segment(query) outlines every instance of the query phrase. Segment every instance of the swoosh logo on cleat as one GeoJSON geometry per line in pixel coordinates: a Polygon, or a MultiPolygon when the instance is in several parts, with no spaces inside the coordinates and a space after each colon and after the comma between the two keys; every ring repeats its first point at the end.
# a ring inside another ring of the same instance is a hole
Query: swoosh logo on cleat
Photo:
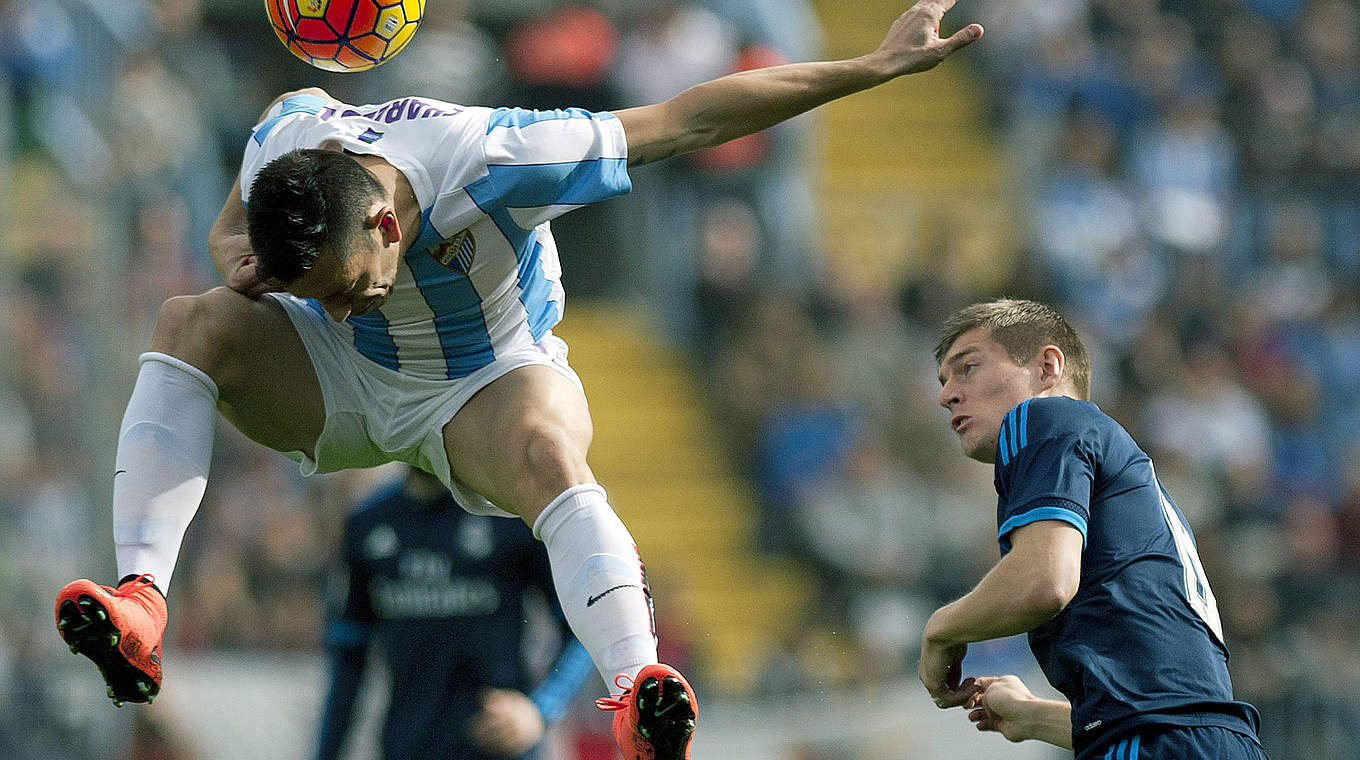
{"type": "Polygon", "coordinates": [[[119,469],[115,471],[114,476],[117,477],[117,476],[122,474],[126,474],[127,470],[125,469],[119,469]]]}
{"type": "Polygon", "coordinates": [[[632,587],[637,587],[637,584],[620,584],[604,591],[598,595],[588,597],[586,606],[589,607],[597,602],[607,595],[616,590],[632,587]]]}

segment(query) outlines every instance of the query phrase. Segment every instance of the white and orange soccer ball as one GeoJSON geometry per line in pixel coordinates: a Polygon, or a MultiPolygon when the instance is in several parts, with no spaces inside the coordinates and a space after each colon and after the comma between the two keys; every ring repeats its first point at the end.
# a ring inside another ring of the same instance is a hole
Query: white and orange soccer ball
{"type": "Polygon", "coordinates": [[[275,33],[288,50],[305,62],[327,71],[354,72],[372,68],[392,58],[408,43],[416,31],[423,13],[425,0],[265,0],[268,15],[275,33]]]}

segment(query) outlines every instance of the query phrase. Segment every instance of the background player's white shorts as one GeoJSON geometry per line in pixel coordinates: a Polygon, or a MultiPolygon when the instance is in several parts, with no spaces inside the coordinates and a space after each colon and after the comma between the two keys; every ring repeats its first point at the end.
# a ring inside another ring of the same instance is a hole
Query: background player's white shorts
{"type": "Polygon", "coordinates": [[[326,420],[313,458],[304,452],[285,452],[300,464],[302,475],[376,466],[395,461],[405,462],[436,475],[453,493],[462,507],[473,514],[513,516],[477,493],[452,480],[441,429],[477,391],[516,368],[532,365],[550,365],[582,389],[580,380],[567,361],[567,345],[549,332],[534,346],[502,356],[465,377],[452,380],[435,380],[408,376],[379,365],[361,355],[329,319],[308,306],[304,301],[285,293],[270,293],[284,308],[301,337],[319,381],[325,405],[326,420]]]}

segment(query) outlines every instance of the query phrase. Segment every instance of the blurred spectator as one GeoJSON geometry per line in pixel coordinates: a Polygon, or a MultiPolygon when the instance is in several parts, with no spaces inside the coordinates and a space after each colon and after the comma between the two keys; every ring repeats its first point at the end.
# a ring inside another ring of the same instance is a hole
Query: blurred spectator
{"type": "Polygon", "coordinates": [[[1148,444],[1156,448],[1160,458],[1170,458],[1215,471],[1263,471],[1270,467],[1270,426],[1262,404],[1236,381],[1230,359],[1222,347],[1210,340],[1202,339],[1187,345],[1182,359],[1172,366],[1161,366],[1160,372],[1169,382],[1147,399],[1141,425],[1148,444]]]}
{"type": "Polygon", "coordinates": [[[797,487],[792,517],[798,529],[798,544],[819,572],[823,586],[820,606],[834,615],[855,634],[866,678],[893,678],[913,662],[923,620],[930,615],[934,599],[924,592],[929,567],[940,558],[935,553],[934,509],[929,489],[893,458],[885,439],[867,431],[851,449],[841,454],[827,472],[797,487]]]}
{"type": "Polygon", "coordinates": [[[763,497],[764,514],[760,537],[765,548],[786,551],[798,549],[794,519],[799,490],[815,486],[830,477],[861,441],[867,421],[862,411],[838,389],[823,347],[816,343],[793,346],[792,374],[780,376],[785,392],[774,397],[771,406],[759,421],[752,447],[755,482],[763,497]]]}
{"type": "MultiPolygon", "coordinates": [[[[754,267],[767,287],[804,296],[820,267],[811,243],[816,227],[816,207],[804,151],[812,127],[810,118],[803,117],[733,142],[680,159],[633,170],[634,192],[623,204],[635,211],[635,231],[626,238],[639,241],[631,264],[637,288],[645,292],[659,318],[678,341],[686,343],[703,337],[704,325],[694,317],[694,297],[704,277],[693,253],[701,249],[708,207],[735,202],[747,204],[754,213],[754,267]]],[[[775,5],[767,0],[712,0],[706,3],[665,0],[636,15],[622,33],[613,81],[623,105],[637,105],[669,97],[695,84],[726,73],[816,57],[819,28],[806,0],[786,0],[775,5]]]]}
{"type": "Polygon", "coordinates": [[[1080,297],[1085,287],[1098,278],[1104,261],[1133,243],[1138,229],[1136,205],[1127,183],[1117,172],[1117,136],[1110,123],[1089,112],[1076,114],[1068,123],[1059,158],[1039,192],[1030,227],[1038,264],[1048,276],[1055,294],[1066,302],[1080,297]]]}

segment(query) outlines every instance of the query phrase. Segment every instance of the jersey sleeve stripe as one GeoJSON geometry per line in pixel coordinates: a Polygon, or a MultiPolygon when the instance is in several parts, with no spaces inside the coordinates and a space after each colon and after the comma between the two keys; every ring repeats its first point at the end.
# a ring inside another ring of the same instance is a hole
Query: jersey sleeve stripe
{"type": "Polygon", "coordinates": [[[484,152],[488,164],[545,164],[598,159],[627,159],[627,140],[620,122],[611,114],[594,114],[578,110],[567,112],[538,112],[518,111],[519,117],[494,115],[489,119],[484,152]]]}
{"type": "Polygon", "coordinates": [[[612,113],[604,112],[596,113],[579,108],[544,110],[536,110],[502,107],[494,110],[488,119],[487,131],[488,135],[498,128],[523,128],[539,122],[578,118],[593,119],[611,119],[616,118],[612,113]]]}
{"type": "Polygon", "coordinates": [[[1006,414],[1003,418],[998,440],[998,448],[999,456],[1002,466],[1008,465],[1013,455],[1010,447],[1008,431],[1013,417],[1013,410],[1006,414]]]}
{"type": "Polygon", "coordinates": [[[491,165],[487,167],[492,183],[502,191],[498,202],[506,207],[531,208],[560,205],[578,206],[625,194],[631,189],[631,181],[626,170],[626,160],[621,158],[596,158],[584,160],[534,164],[491,165]]]}
{"type": "Polygon", "coordinates": [[[1011,459],[1015,457],[1019,451],[1017,444],[1017,415],[1014,409],[1007,416],[1007,434],[1009,437],[1009,446],[1011,459]]]}
{"type": "Polygon", "coordinates": [[[252,137],[257,144],[262,144],[270,131],[284,118],[295,113],[303,113],[314,114],[319,112],[326,103],[326,99],[310,94],[299,94],[284,99],[281,103],[281,107],[278,113],[259,124],[253,132],[252,137]]]}
{"type": "Polygon", "coordinates": [[[325,640],[328,645],[343,648],[354,648],[366,646],[369,641],[371,633],[371,627],[359,623],[347,620],[333,620],[326,626],[325,640]]]}
{"type": "Polygon", "coordinates": [[[507,212],[515,224],[522,229],[533,229],[543,219],[553,220],[566,213],[581,207],[579,204],[568,205],[562,204],[530,208],[507,207],[507,212]]]}
{"type": "Polygon", "coordinates": [[[571,698],[580,688],[582,683],[595,668],[588,652],[574,637],[565,646],[547,677],[529,696],[531,701],[537,706],[545,721],[551,725],[565,714],[571,698]]]}
{"type": "Polygon", "coordinates": [[[1001,431],[998,439],[999,457],[1003,466],[1007,465],[1028,443],[1028,407],[1032,399],[1028,399],[1007,412],[1003,419],[1001,431]]]}
{"type": "Polygon", "coordinates": [[[998,538],[1002,539],[1013,530],[1028,524],[1044,520],[1058,520],[1069,523],[1078,529],[1083,537],[1083,548],[1086,543],[1088,525],[1086,519],[1072,510],[1061,507],[1040,507],[1012,516],[1003,523],[998,530],[998,538]]]}

